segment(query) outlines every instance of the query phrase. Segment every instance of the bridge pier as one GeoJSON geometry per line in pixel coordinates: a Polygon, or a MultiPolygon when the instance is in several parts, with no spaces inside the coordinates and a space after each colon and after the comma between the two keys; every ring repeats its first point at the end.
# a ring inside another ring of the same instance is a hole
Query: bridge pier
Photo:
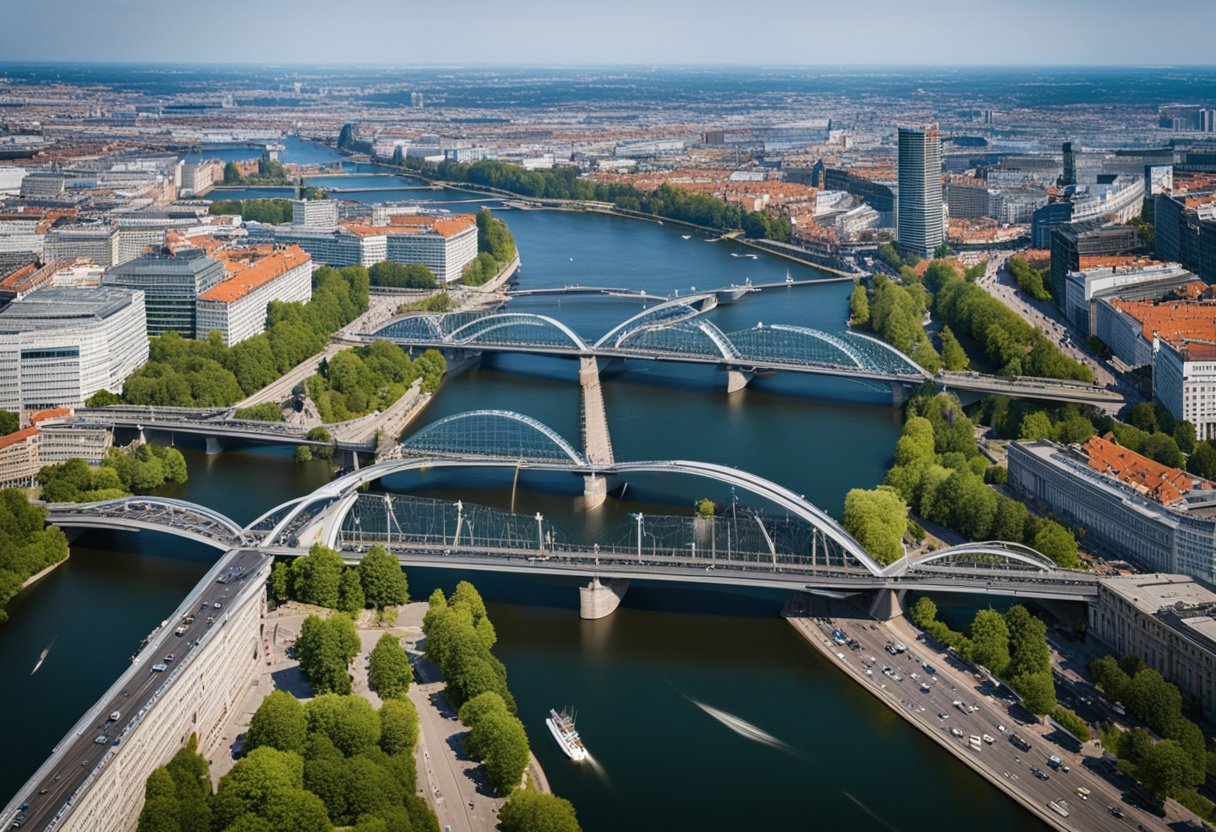
{"type": "Polygon", "coordinates": [[[206,455],[217,455],[223,452],[223,447],[219,438],[214,436],[206,436],[206,455]]]}
{"type": "Polygon", "coordinates": [[[629,579],[602,579],[595,577],[588,585],[580,588],[580,618],[590,620],[604,618],[612,614],[616,610],[629,586],[629,579]]]}
{"type": "Polygon", "coordinates": [[[890,383],[892,399],[892,408],[900,408],[904,405],[905,394],[904,387],[901,382],[894,381],[890,383]]]}
{"type": "Polygon", "coordinates": [[[593,473],[584,477],[584,507],[589,509],[599,507],[607,500],[608,482],[605,476],[593,473]]]}
{"type": "Polygon", "coordinates": [[[737,369],[731,368],[727,370],[727,389],[728,395],[744,389],[748,384],[753,374],[737,369]]]}
{"type": "Polygon", "coordinates": [[[869,609],[869,613],[873,618],[883,621],[889,621],[904,615],[905,611],[905,601],[907,590],[880,589],[875,592],[874,598],[869,609]]]}

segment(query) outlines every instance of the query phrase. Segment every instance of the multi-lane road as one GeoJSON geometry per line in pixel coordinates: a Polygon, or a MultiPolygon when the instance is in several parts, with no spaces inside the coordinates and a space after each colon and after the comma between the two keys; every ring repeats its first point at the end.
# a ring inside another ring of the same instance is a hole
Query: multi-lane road
{"type": "Polygon", "coordinates": [[[205,587],[188,615],[164,622],[150,637],[150,644],[139,651],[137,669],[126,678],[127,684],[103,703],[98,703],[51,755],[54,766],[47,766],[25,797],[26,806],[13,816],[0,819],[4,828],[45,829],[108,753],[128,741],[152,703],[153,697],[162,686],[171,683],[172,671],[191,658],[191,653],[209,630],[222,620],[228,600],[244,588],[249,576],[255,573],[266,555],[256,550],[240,550],[223,563],[220,574],[226,576],[223,584],[214,579],[205,587]]]}
{"type": "Polygon", "coordinates": [[[906,623],[900,627],[856,618],[799,618],[792,621],[809,640],[876,695],[990,781],[1059,829],[1107,831],[1168,828],[1163,821],[1127,801],[1123,791],[1101,767],[1097,758],[1075,754],[1046,738],[1051,729],[1015,718],[1022,710],[1009,690],[981,676],[956,657],[916,640],[917,633],[906,623]],[[831,634],[837,627],[858,644],[855,648],[836,643],[831,634]],[[894,656],[886,650],[887,643],[904,645],[906,649],[894,656]],[[1049,761],[1054,754],[1069,771],[1053,768],[1049,761]],[[1016,743],[1015,736],[1029,745],[1028,749],[1016,743]]]}

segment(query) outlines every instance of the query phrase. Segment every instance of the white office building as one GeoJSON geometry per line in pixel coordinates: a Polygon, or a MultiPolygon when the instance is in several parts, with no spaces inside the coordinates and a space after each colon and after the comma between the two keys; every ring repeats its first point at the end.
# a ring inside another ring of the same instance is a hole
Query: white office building
{"type": "Polygon", "coordinates": [[[149,355],[143,293],[105,287],[79,289],[48,287],[8,306],[0,315],[0,408],[14,412],[80,406],[92,395],[102,389],[120,393],[124,380],[147,361],[149,355]]]}
{"type": "Polygon", "coordinates": [[[1153,346],[1153,393],[1176,419],[1190,421],[1195,427],[1199,440],[1216,439],[1216,344],[1186,342],[1180,346],[1156,337],[1153,346]]]}
{"type": "Polygon", "coordinates": [[[116,265],[119,261],[118,229],[112,225],[75,225],[53,228],[47,233],[44,244],[44,260],[48,262],[59,260],[74,260],[78,258],[87,258],[100,265],[107,266],[116,265]]]}
{"type": "Polygon", "coordinates": [[[236,256],[245,259],[227,279],[200,295],[197,304],[197,338],[204,339],[213,331],[221,332],[226,345],[230,346],[265,331],[268,304],[272,301],[293,302],[309,302],[311,295],[312,258],[298,246],[277,249],[261,248],[228,253],[229,264],[236,256]]]}
{"type": "Polygon", "coordinates": [[[897,207],[898,243],[901,252],[929,258],[945,240],[945,223],[941,175],[942,171],[940,132],[935,124],[920,128],[900,127],[898,131],[898,184],[897,207]]]}
{"type": "Polygon", "coordinates": [[[293,210],[293,217],[292,224],[299,227],[321,230],[333,230],[338,224],[339,208],[337,200],[324,199],[326,200],[294,200],[292,204],[293,210]]]}

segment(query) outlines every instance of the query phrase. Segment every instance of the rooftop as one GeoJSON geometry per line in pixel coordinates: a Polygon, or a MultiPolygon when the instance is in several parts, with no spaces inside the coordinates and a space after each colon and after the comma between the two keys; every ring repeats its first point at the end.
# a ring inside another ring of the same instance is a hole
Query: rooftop
{"type": "MultiPolygon", "coordinates": [[[[1155,335],[1164,340],[1180,344],[1190,341],[1216,341],[1216,302],[1209,300],[1180,300],[1159,302],[1147,301],[1135,301],[1113,298],[1109,302],[1142,324],[1141,336],[1150,343],[1155,335]]],[[[1206,289],[1205,285],[1191,283],[1182,288],[1188,294],[1196,297],[1206,289]]]]}
{"type": "Polygon", "coordinates": [[[39,434],[39,428],[35,427],[29,427],[6,435],[0,438],[0,449],[8,447],[27,440],[39,434]]]}
{"type": "Polygon", "coordinates": [[[1170,506],[1183,500],[1187,493],[1197,489],[1208,490],[1216,488],[1216,484],[1178,469],[1169,467],[1121,446],[1107,438],[1094,435],[1083,446],[1089,468],[1115,478],[1131,487],[1139,493],[1165,506],[1170,506]]]}
{"type": "Polygon", "coordinates": [[[11,304],[0,312],[0,332],[16,332],[39,328],[76,326],[81,323],[103,320],[128,307],[134,298],[132,291],[111,287],[71,288],[67,287],[47,287],[11,304]]]}
{"type": "Polygon", "coordinates": [[[200,300],[232,303],[244,297],[253,291],[292,270],[309,262],[311,257],[296,244],[283,248],[276,249],[267,246],[217,253],[226,267],[235,266],[235,271],[230,271],[231,276],[199,296],[200,300]]]}
{"type": "Polygon", "coordinates": [[[1216,604],[1216,594],[1189,576],[1170,574],[1141,574],[1107,578],[1102,581],[1105,588],[1121,596],[1145,613],[1155,614],[1166,608],[1195,607],[1216,604]]]}

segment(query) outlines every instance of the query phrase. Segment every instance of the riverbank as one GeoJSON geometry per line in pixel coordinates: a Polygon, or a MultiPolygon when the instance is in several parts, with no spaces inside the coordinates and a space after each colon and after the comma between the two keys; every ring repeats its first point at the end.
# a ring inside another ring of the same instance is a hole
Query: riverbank
{"type": "Polygon", "coordinates": [[[22,591],[33,585],[50,574],[56,569],[67,562],[70,557],[70,545],[69,551],[62,559],[27,578],[22,584],[19,591],[22,591]]]}
{"type": "Polygon", "coordinates": [[[941,653],[920,640],[920,633],[902,618],[887,622],[870,621],[842,602],[814,598],[804,609],[788,610],[784,616],[805,641],[904,720],[1046,824],[1061,832],[1103,832],[1112,820],[1107,806],[1120,806],[1129,819],[1147,829],[1169,829],[1165,822],[1124,802],[1121,791],[1085,765],[1086,759],[1100,756],[1101,750],[1091,746],[1072,754],[1045,737],[1053,730],[1039,722],[1021,722],[1009,708],[1016,704],[1003,686],[994,687],[985,680],[977,684],[971,669],[950,653],[941,653]],[[849,651],[828,636],[835,626],[861,643],[858,649],[849,651]],[[1033,775],[1035,768],[1046,768],[1050,754],[1057,756],[1072,770],[1059,769],[1041,778],[1033,775]],[[882,645],[906,641],[912,648],[897,656],[889,656],[882,645]],[[1030,741],[1024,752],[1011,743],[1009,724],[1030,741]],[[1051,803],[1064,806],[1065,816],[1052,808],[1051,803]],[[1088,800],[1081,797],[1080,787],[1088,788],[1088,800]]]}

